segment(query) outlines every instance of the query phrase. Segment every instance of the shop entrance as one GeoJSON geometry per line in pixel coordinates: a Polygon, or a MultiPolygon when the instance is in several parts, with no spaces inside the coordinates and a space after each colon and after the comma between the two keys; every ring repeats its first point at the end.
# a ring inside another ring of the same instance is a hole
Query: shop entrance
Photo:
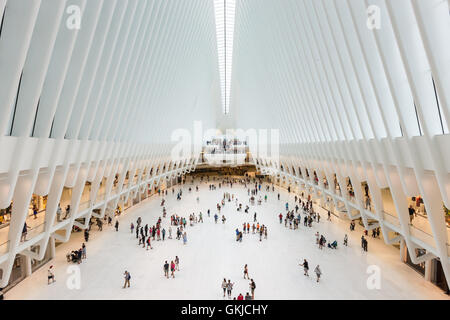
{"type": "MultiPolygon", "coordinates": [[[[425,262],[420,263],[418,264],[414,264],[411,260],[410,253],[409,255],[409,250],[407,250],[407,256],[406,263],[423,276],[425,275],[425,262]]],[[[426,254],[426,250],[424,249],[416,249],[416,256],[419,257],[425,254],[426,254]]]]}
{"type": "MultiPolygon", "coordinates": [[[[31,259],[31,263],[32,271],[33,273],[49,261],[51,260],[51,253],[50,242],[46,247],[46,249],[44,257],[41,261],[33,259],[31,259]]],[[[40,249],[40,247],[31,247],[31,251],[38,253],[40,249]]]]}
{"type": "Polygon", "coordinates": [[[433,259],[432,262],[432,271],[431,280],[434,284],[442,289],[446,294],[450,294],[449,287],[443,270],[442,265],[439,259],[433,259]]]}
{"type": "Polygon", "coordinates": [[[26,277],[25,262],[25,256],[18,254],[17,254],[15,258],[8,285],[3,289],[4,293],[11,289],[12,288],[26,277]]]}

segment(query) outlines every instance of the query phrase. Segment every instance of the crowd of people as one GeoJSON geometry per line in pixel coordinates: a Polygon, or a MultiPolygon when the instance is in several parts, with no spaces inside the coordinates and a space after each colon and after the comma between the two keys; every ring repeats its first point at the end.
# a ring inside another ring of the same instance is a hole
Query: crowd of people
{"type": "MultiPolygon", "coordinates": [[[[217,204],[215,210],[206,209],[207,218],[213,218],[216,225],[220,217],[223,225],[227,220],[223,209],[233,203],[237,214],[246,217],[245,221],[250,220],[252,216],[254,221],[242,223],[242,230],[235,228],[236,242],[242,242],[245,235],[257,235],[260,242],[268,237],[268,226],[259,222],[257,211],[249,215],[252,206],[256,206],[255,199],[259,198],[257,205],[262,205],[262,201],[267,202],[268,194],[276,192],[274,185],[266,184],[256,179],[245,178],[241,179],[224,178],[210,181],[209,176],[204,181],[202,177],[199,184],[206,183],[210,191],[216,191],[223,188],[228,187],[230,191],[221,192],[221,198],[217,204]],[[239,185],[247,190],[248,204],[238,198],[239,193],[232,193],[233,185],[239,185]]],[[[144,223],[142,217],[138,217],[136,221],[130,223],[130,231],[138,241],[138,245],[147,250],[153,250],[152,242],[157,241],[163,243],[168,240],[176,239],[187,245],[187,228],[204,222],[203,212],[186,214],[187,218],[176,213],[171,213],[167,219],[166,199],[168,190],[158,192],[163,198],[161,202],[162,216],[158,217],[155,224],[144,223]]],[[[279,193],[276,195],[280,205],[282,209],[276,213],[280,225],[284,224],[284,228],[290,230],[309,230],[321,222],[321,216],[314,208],[311,196],[303,192],[290,197],[290,202],[283,202],[279,193]],[[292,197],[295,202],[292,206],[292,197]]],[[[233,289],[234,283],[229,279],[224,278],[222,284],[223,296],[236,300],[254,300],[256,286],[255,281],[249,277],[247,263],[244,267],[244,279],[249,281],[249,290],[244,296],[242,292],[233,298],[233,289]]],[[[175,273],[180,270],[179,265],[180,261],[178,255],[173,259],[164,260],[163,269],[165,278],[175,278],[175,273]]],[[[315,235],[315,243],[321,251],[324,248],[338,250],[338,240],[328,241],[325,236],[317,231],[315,235]]],[[[81,263],[86,257],[86,246],[84,242],[81,248],[67,254],[67,262],[81,263]]],[[[367,229],[361,239],[361,246],[364,252],[368,250],[367,237],[367,229]]],[[[174,186],[171,193],[180,202],[183,195],[183,189],[176,190],[174,186]]],[[[124,275],[125,282],[123,288],[130,287],[131,273],[125,270],[124,275]]],[[[114,226],[115,231],[119,232],[119,220],[108,218],[108,225],[114,226]]],[[[323,272],[318,263],[314,269],[317,283],[321,278],[323,272]]],[[[309,262],[305,259],[299,265],[303,267],[305,277],[309,275],[309,262]]],[[[193,187],[188,188],[189,193],[200,191],[197,182],[192,180],[193,187]]],[[[380,228],[373,228],[372,237],[379,237],[380,228]]],[[[49,269],[49,284],[55,281],[53,271],[49,269]]],[[[95,219],[98,229],[102,230],[103,223],[102,219],[95,219]]],[[[347,247],[350,243],[346,233],[342,244],[347,247]]],[[[89,229],[85,230],[85,243],[89,240],[89,229]]],[[[350,222],[350,231],[355,231],[355,221],[350,222]]],[[[331,215],[329,211],[327,221],[331,221],[331,215]]],[[[270,219],[270,216],[263,216],[264,219],[270,219]]],[[[197,204],[200,199],[197,195],[197,204]]]]}

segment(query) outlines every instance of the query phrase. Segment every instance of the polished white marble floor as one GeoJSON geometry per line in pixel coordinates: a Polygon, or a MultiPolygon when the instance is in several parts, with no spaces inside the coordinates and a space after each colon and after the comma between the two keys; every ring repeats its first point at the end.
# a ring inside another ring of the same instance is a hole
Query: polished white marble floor
{"type": "Polygon", "coordinates": [[[268,193],[268,202],[251,207],[249,214],[237,212],[234,202],[227,202],[223,212],[227,218],[226,224],[215,224],[213,216],[216,212],[216,204],[222,199],[224,191],[235,194],[245,207],[248,203],[247,189],[239,185],[210,191],[207,184],[203,183],[198,191],[188,192],[189,183],[183,187],[183,199],[179,202],[170,191],[166,198],[167,218],[163,219],[163,226],[167,229],[170,223],[170,215],[175,213],[187,218],[190,213],[202,211],[205,222],[187,228],[188,242],[185,246],[179,240],[153,241],[153,250],[147,251],[139,246],[134,234],[130,234],[130,223],[141,216],[144,222],[153,225],[162,213],[160,202],[162,197],[155,196],[129,209],[119,218],[120,230],[116,233],[111,226],[105,226],[102,233],[93,225],[90,239],[87,245],[87,259],[80,265],[81,289],[71,289],[70,285],[73,275],[64,254],[80,247],[83,240],[82,233],[73,234],[70,242],[56,247],[56,258],[4,295],[8,299],[222,299],[221,283],[223,278],[230,279],[235,283],[233,297],[248,292],[249,281],[243,279],[243,265],[248,264],[250,277],[256,281],[255,299],[450,299],[440,289],[428,282],[410,267],[400,261],[398,249],[387,245],[381,240],[368,237],[368,254],[361,251],[360,240],[363,230],[358,224],[354,232],[349,232],[348,223],[333,216],[332,222],[326,221],[324,214],[319,224],[314,223],[312,229],[301,225],[299,230],[292,230],[279,223],[278,216],[281,211],[284,216],[286,200],[293,206],[293,195],[283,190],[268,193]],[[256,210],[259,223],[268,225],[268,239],[260,242],[258,235],[246,234],[242,243],[235,242],[235,228],[242,229],[243,222],[252,222],[256,210]],[[177,254],[180,259],[180,270],[174,279],[164,279],[163,268],[164,260],[173,260],[177,254]],[[339,250],[324,249],[320,251],[315,244],[315,234],[319,230],[329,241],[338,240],[339,250]],[[380,268],[380,289],[368,289],[367,282],[370,276],[367,272],[370,265],[380,268]],[[57,282],[47,286],[47,267],[53,264],[57,282]],[[124,270],[131,272],[131,288],[122,290],[124,270]],[[310,277],[305,277],[299,264],[305,258],[310,262],[310,277]],[[317,283],[312,271],[318,263],[323,273],[321,281],[317,283]],[[345,232],[349,235],[349,247],[343,247],[342,242],[345,232]],[[281,201],[277,200],[277,192],[281,192],[281,201]],[[205,213],[211,208],[211,218],[205,213]]]}

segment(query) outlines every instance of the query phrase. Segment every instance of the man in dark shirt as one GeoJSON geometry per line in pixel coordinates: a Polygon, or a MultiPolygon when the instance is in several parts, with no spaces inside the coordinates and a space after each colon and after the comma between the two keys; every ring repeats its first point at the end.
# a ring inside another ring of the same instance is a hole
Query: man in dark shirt
{"type": "Polygon", "coordinates": [[[165,261],[164,268],[164,273],[167,279],[168,277],[169,279],[169,265],[167,261],[165,261]]]}
{"type": "Polygon", "coordinates": [[[410,217],[410,223],[412,224],[413,219],[415,214],[415,211],[413,207],[411,206],[409,206],[409,209],[408,209],[410,217]]]}

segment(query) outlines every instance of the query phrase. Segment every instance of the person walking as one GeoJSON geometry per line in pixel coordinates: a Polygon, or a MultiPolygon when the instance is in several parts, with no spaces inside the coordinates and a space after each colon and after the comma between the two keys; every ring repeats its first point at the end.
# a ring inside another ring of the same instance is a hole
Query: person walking
{"type": "Polygon", "coordinates": [[[416,213],[414,209],[411,204],[408,209],[410,220],[410,225],[412,225],[412,222],[416,214],[416,213]]]}
{"type": "Polygon", "coordinates": [[[188,233],[184,232],[183,237],[183,244],[186,245],[187,243],[187,234],[188,233]]]}
{"type": "Polygon", "coordinates": [[[179,268],[179,264],[180,262],[178,256],[176,256],[175,260],[176,270],[179,271],[180,269],[179,268]]]}
{"type": "Polygon", "coordinates": [[[51,285],[49,284],[56,282],[55,277],[52,271],[53,267],[53,265],[51,265],[48,270],[48,285],[51,285]]]}
{"type": "Polygon", "coordinates": [[[119,224],[119,222],[116,218],[115,224],[115,228],[116,232],[118,232],[119,224]]]}
{"type": "Polygon", "coordinates": [[[82,243],[82,259],[86,259],[87,255],[86,257],[86,247],[85,243],[82,243]]]}
{"type": "Polygon", "coordinates": [[[172,278],[175,278],[174,274],[175,270],[175,264],[173,260],[172,260],[170,265],[171,273],[172,278]]]}
{"type": "Polygon", "coordinates": [[[165,263],[163,267],[164,271],[164,274],[167,279],[169,279],[169,264],[166,260],[165,263]]]}
{"type": "Polygon", "coordinates": [[[30,227],[28,226],[26,222],[25,221],[22,231],[21,240],[19,241],[24,242],[26,241],[27,231],[30,227]]]}
{"type": "Polygon", "coordinates": [[[235,286],[233,285],[235,284],[230,282],[232,281],[228,280],[227,287],[228,298],[231,298],[233,286],[235,286]]]}
{"type": "Polygon", "coordinates": [[[70,205],[67,205],[66,209],[65,210],[65,215],[63,219],[65,219],[63,220],[67,219],[70,214],[70,205]]]}
{"type": "Polygon", "coordinates": [[[152,249],[153,249],[151,245],[151,237],[150,236],[148,237],[146,242],[147,242],[146,250],[148,250],[149,246],[151,250],[152,249]]]}
{"type": "Polygon", "coordinates": [[[245,264],[244,269],[244,279],[249,279],[248,270],[248,266],[249,265],[245,264]]]}
{"type": "Polygon", "coordinates": [[[303,266],[304,270],[304,274],[305,276],[309,276],[308,272],[309,268],[309,267],[308,263],[306,259],[304,259],[304,263],[299,265],[302,266],[303,266]]]}
{"type": "Polygon", "coordinates": [[[227,288],[228,286],[227,287],[227,282],[225,278],[224,277],[222,284],[223,293],[223,297],[227,296],[226,295],[227,288]]]}
{"type": "Polygon", "coordinates": [[[61,222],[61,218],[62,210],[60,204],[58,204],[57,213],[56,212],[57,216],[57,222],[61,222]]]}
{"type": "Polygon", "coordinates": [[[314,270],[315,273],[317,278],[317,282],[319,282],[320,277],[322,273],[322,272],[319,265],[318,264],[314,270]]]}
{"type": "Polygon", "coordinates": [[[344,245],[347,246],[348,246],[348,238],[347,234],[345,234],[344,239],[344,245]]]}
{"type": "Polygon", "coordinates": [[[124,274],[124,284],[123,288],[130,287],[130,282],[131,276],[129,272],[127,271],[125,271],[124,274]]]}
{"type": "Polygon", "coordinates": [[[252,299],[253,301],[254,299],[254,294],[256,287],[256,285],[253,279],[251,279],[250,286],[251,293],[252,299]]]}

